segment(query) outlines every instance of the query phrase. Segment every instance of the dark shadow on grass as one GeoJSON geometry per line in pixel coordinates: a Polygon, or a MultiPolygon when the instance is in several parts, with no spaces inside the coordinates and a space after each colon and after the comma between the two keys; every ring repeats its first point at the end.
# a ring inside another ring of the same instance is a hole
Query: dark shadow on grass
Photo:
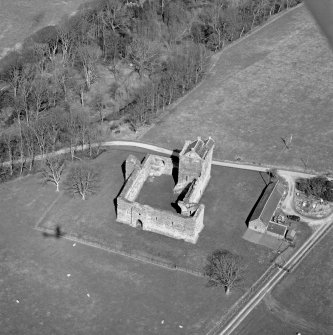
{"type": "Polygon", "coordinates": [[[266,191],[266,190],[269,186],[272,183],[268,183],[264,188],[257,200],[255,204],[251,210],[248,216],[245,221],[247,227],[249,226],[249,222],[250,222],[253,215],[256,209],[256,208],[259,204],[266,191]]]}
{"type": "Polygon", "coordinates": [[[117,195],[113,200],[113,202],[115,210],[116,215],[117,217],[117,199],[120,195],[126,184],[126,175],[125,171],[126,165],[126,161],[124,161],[121,166],[122,171],[124,179],[124,181],[117,195]]]}
{"type": "Polygon", "coordinates": [[[121,164],[121,168],[124,180],[126,180],[126,160],[121,164]]]}
{"type": "Polygon", "coordinates": [[[48,237],[52,237],[58,239],[65,236],[66,235],[65,232],[62,231],[60,226],[58,224],[54,229],[54,233],[43,232],[43,237],[47,238],[48,237]]]}
{"type": "Polygon", "coordinates": [[[173,164],[172,172],[172,176],[174,180],[175,185],[177,184],[178,180],[178,176],[179,160],[179,156],[180,150],[176,149],[174,149],[171,155],[172,164],[173,164]]]}

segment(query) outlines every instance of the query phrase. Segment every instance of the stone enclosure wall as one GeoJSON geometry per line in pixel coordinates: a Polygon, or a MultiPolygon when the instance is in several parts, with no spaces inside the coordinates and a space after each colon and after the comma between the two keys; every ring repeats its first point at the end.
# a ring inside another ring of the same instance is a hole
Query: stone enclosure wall
{"type": "Polygon", "coordinates": [[[140,228],[144,230],[162,234],[173,238],[186,240],[184,241],[196,244],[200,232],[203,228],[204,205],[200,205],[193,216],[189,217],[184,217],[178,214],[169,211],[157,209],[147,205],[141,204],[137,202],[132,202],[120,197],[117,200],[117,221],[123,223],[127,224],[133,227],[140,228]]]}
{"type": "MultiPolygon", "coordinates": [[[[203,229],[204,205],[198,205],[194,213],[189,216],[185,216],[169,211],[154,208],[145,204],[141,204],[135,201],[137,198],[146,180],[150,176],[172,175],[173,169],[178,168],[174,166],[171,158],[148,154],[140,165],[132,157],[128,157],[130,161],[125,165],[131,168],[131,172],[122,191],[117,199],[117,221],[137,228],[161,234],[178,239],[183,239],[188,242],[192,243],[196,243],[200,232],[203,229]]],[[[189,194],[190,199],[198,201],[202,193],[208,182],[209,178],[198,178],[192,190],[193,196],[189,194]]]]}

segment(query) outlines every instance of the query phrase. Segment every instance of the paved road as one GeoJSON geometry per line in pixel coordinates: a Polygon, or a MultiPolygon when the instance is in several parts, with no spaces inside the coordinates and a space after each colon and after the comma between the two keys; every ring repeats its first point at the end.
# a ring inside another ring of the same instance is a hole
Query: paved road
{"type": "MultiPolygon", "coordinates": [[[[95,143],[90,146],[94,147],[101,146],[105,146],[112,147],[116,149],[121,149],[121,148],[130,150],[141,149],[147,150],[153,153],[163,154],[169,156],[176,153],[172,150],[146,143],[134,141],[117,140],[99,143],[95,143]]],[[[266,172],[270,170],[270,167],[264,166],[258,166],[247,164],[236,163],[228,161],[213,160],[211,164],[215,165],[227,167],[243,169],[262,172],[266,172]]],[[[64,148],[52,153],[48,154],[48,156],[54,156],[71,152],[69,146],[68,148],[64,148]]],[[[38,155],[33,159],[38,160],[42,160],[46,156],[38,155]]],[[[82,146],[77,146],[74,150],[78,151],[82,150],[82,146]]],[[[9,166],[10,162],[8,161],[2,163],[3,166],[9,166]]],[[[83,148],[84,150],[88,149],[88,145],[84,145],[83,148]]],[[[21,160],[15,160],[14,163],[19,163],[21,160]]],[[[26,162],[29,162],[31,159],[26,158],[26,162]]]]}
{"type": "Polygon", "coordinates": [[[331,221],[324,224],[313,233],[309,238],[293,256],[284,264],[283,268],[278,268],[275,274],[245,306],[242,309],[227,325],[218,335],[228,335],[232,333],[250,313],[261,301],[268,292],[271,291],[286,274],[294,269],[306,255],[316,243],[322,239],[332,226],[333,222],[331,221]]]}

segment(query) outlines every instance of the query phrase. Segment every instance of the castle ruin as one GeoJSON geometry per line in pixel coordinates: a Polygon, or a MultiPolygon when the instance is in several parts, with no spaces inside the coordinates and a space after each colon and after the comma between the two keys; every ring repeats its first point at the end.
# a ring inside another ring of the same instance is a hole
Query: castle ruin
{"type": "Polygon", "coordinates": [[[127,158],[125,164],[125,184],[120,194],[117,198],[117,221],[131,226],[137,228],[165,235],[173,238],[185,240],[187,242],[196,243],[200,233],[204,226],[203,222],[205,206],[199,202],[210,179],[211,171],[212,156],[215,143],[212,137],[204,140],[199,137],[196,141],[186,141],[183,148],[179,154],[178,164],[171,158],[151,154],[147,154],[141,163],[133,154],[127,158]],[[142,204],[137,201],[140,192],[145,182],[150,178],[159,177],[163,175],[176,175],[177,182],[173,190],[178,196],[177,202],[178,210],[177,212],[155,208],[146,204],[142,204]]]}

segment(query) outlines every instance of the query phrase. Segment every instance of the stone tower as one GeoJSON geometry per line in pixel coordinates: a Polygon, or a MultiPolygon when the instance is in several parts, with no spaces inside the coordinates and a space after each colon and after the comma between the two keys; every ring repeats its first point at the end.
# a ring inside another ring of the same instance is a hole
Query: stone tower
{"type": "Polygon", "coordinates": [[[195,180],[200,180],[200,184],[202,184],[202,191],[206,186],[210,178],[211,173],[211,169],[212,157],[215,142],[210,136],[208,139],[204,140],[199,137],[194,141],[186,141],[182,150],[179,155],[179,159],[178,178],[177,183],[174,189],[174,193],[179,193],[191,183],[195,180]]]}

